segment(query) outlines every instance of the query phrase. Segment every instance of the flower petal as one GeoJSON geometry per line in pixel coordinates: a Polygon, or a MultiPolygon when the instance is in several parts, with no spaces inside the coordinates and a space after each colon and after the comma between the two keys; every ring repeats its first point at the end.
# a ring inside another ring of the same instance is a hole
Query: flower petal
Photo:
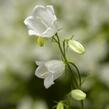
{"type": "Polygon", "coordinates": [[[49,29],[48,27],[46,31],[42,33],[42,36],[47,37],[48,37],[48,38],[53,36],[53,35],[57,32],[53,30],[55,29],[49,27],[49,29]]]}
{"type": "Polygon", "coordinates": [[[46,7],[55,15],[54,9],[52,5],[47,5],[46,7]]]}
{"type": "Polygon", "coordinates": [[[36,35],[36,32],[30,29],[29,31],[28,29],[28,34],[31,35],[36,35]]]}
{"type": "Polygon", "coordinates": [[[48,71],[52,73],[54,77],[54,80],[61,76],[63,73],[65,69],[65,65],[62,61],[56,60],[53,60],[46,62],[45,65],[48,70],[48,71]]]}
{"type": "Polygon", "coordinates": [[[58,29],[57,21],[54,21],[52,26],[47,28],[47,30],[42,33],[42,36],[49,38],[53,36],[55,34],[57,34],[55,33],[59,30],[58,29]]]}
{"type": "Polygon", "coordinates": [[[49,74],[44,80],[44,84],[45,88],[48,88],[55,83],[53,81],[53,76],[50,72],[49,74]]]}
{"type": "Polygon", "coordinates": [[[33,12],[33,16],[37,19],[38,17],[42,20],[45,25],[49,27],[50,26],[52,25],[52,21],[53,23],[55,19],[56,21],[56,17],[54,13],[53,8],[52,9],[49,5],[48,7],[46,6],[38,5],[34,8],[33,12]]]}
{"type": "Polygon", "coordinates": [[[30,16],[26,18],[24,22],[25,24],[25,26],[26,24],[29,30],[28,33],[29,31],[29,35],[35,35],[40,36],[40,34],[46,30],[46,28],[44,24],[38,19],[36,19],[32,16],[30,16]]]}
{"type": "Polygon", "coordinates": [[[51,25],[56,21],[57,21],[57,17],[56,17],[54,9],[52,5],[48,5],[45,7],[47,7],[49,15],[50,16],[52,20],[51,25]]]}
{"type": "Polygon", "coordinates": [[[35,62],[37,65],[41,65],[45,63],[47,61],[37,61],[35,62]]]}
{"type": "Polygon", "coordinates": [[[40,64],[36,70],[35,73],[36,76],[43,79],[44,78],[46,78],[49,72],[48,73],[46,66],[45,68],[44,64],[40,64]]]}
{"type": "Polygon", "coordinates": [[[32,15],[26,18],[24,22],[28,29],[29,36],[30,35],[35,35],[37,36],[50,38],[51,37],[58,31],[57,19],[52,5],[42,6],[44,5],[37,5],[33,10],[33,11],[32,15]]]}

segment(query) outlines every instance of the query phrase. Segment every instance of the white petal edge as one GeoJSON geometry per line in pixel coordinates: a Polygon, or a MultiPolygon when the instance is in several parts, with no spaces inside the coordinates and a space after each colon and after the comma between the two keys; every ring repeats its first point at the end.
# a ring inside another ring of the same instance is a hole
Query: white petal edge
{"type": "Polygon", "coordinates": [[[47,5],[46,7],[51,11],[54,16],[54,21],[57,20],[57,17],[56,17],[54,9],[52,5],[47,5]]]}
{"type": "Polygon", "coordinates": [[[48,27],[50,28],[46,28],[48,29],[42,33],[42,36],[45,37],[49,38],[53,36],[53,35],[57,32],[52,29],[52,28],[48,27]]]}
{"type": "Polygon", "coordinates": [[[27,25],[28,25],[28,20],[33,19],[33,16],[29,16],[24,20],[24,24],[27,25]]]}
{"type": "Polygon", "coordinates": [[[55,12],[54,9],[52,5],[47,5],[46,7],[50,9],[53,13],[55,16],[55,12]]]}
{"type": "Polygon", "coordinates": [[[45,63],[47,61],[36,61],[36,63],[35,61],[36,65],[40,65],[45,63]]]}
{"type": "MultiPolygon", "coordinates": [[[[32,24],[33,22],[36,23],[36,20],[34,22],[34,16],[29,16],[24,20],[24,24],[28,27],[28,34],[31,35],[41,36],[42,38],[42,34],[40,32],[39,34],[39,30],[41,29],[41,27],[38,31],[37,28],[39,27],[35,27],[35,23],[34,25],[32,24]]],[[[40,28],[43,24],[43,26],[45,25],[41,22],[39,24],[40,24],[40,28]]],[[[46,30],[47,29],[43,30],[46,31],[46,30]]],[[[37,22],[38,23],[38,20],[37,22]]],[[[38,25],[38,24],[37,24],[37,25],[38,25]]]]}
{"type": "Polygon", "coordinates": [[[55,20],[52,22],[52,26],[47,28],[42,34],[43,37],[45,37],[49,38],[56,34],[57,30],[58,32],[57,25],[56,24],[57,20],[55,20]]]}
{"type": "Polygon", "coordinates": [[[45,6],[43,5],[36,5],[33,10],[32,13],[33,17],[34,16],[34,12],[39,8],[45,8],[45,6]]]}
{"type": "Polygon", "coordinates": [[[65,68],[65,63],[64,65],[63,61],[57,60],[53,60],[46,62],[45,65],[48,70],[48,71],[52,73],[54,78],[53,79],[55,80],[61,76],[64,72],[65,68]]]}
{"type": "MultiPolygon", "coordinates": [[[[53,13],[51,14],[52,15],[52,21],[50,21],[50,25],[49,26],[52,26],[55,20],[56,21],[57,19],[56,15],[55,14],[54,10],[52,5],[43,6],[43,5],[36,5],[35,8],[33,9],[32,15],[33,17],[36,17],[36,14],[38,12],[38,10],[41,11],[41,8],[43,11],[46,11],[46,15],[48,13],[48,15],[50,15],[47,11],[48,10],[50,13],[53,13]],[[44,9],[44,10],[43,10],[44,9]],[[46,9],[47,9],[47,10],[46,9]]],[[[42,17],[42,20],[43,20],[43,17],[42,17]]],[[[40,15],[38,14],[37,16],[40,15]]],[[[44,19],[45,19],[45,16],[44,19]]],[[[47,19],[49,20],[48,18],[47,19]]],[[[44,22],[44,21],[41,21],[44,22]]],[[[50,16],[49,17],[50,18],[50,16]]],[[[45,23],[44,23],[45,24],[45,23]]]]}
{"type": "Polygon", "coordinates": [[[44,80],[44,84],[45,88],[49,88],[50,86],[54,84],[53,75],[50,73],[44,80]]]}
{"type": "Polygon", "coordinates": [[[36,35],[37,33],[35,31],[34,32],[30,26],[29,20],[32,20],[33,18],[33,16],[31,16],[27,17],[24,21],[24,23],[28,28],[28,34],[31,35],[36,35]]]}
{"type": "Polygon", "coordinates": [[[50,9],[53,13],[55,16],[55,12],[53,6],[51,5],[43,6],[45,5],[36,5],[34,8],[32,13],[34,14],[35,10],[38,8],[46,8],[46,7],[50,9]]]}
{"type": "Polygon", "coordinates": [[[42,63],[41,65],[39,65],[35,72],[35,75],[38,77],[43,79],[46,78],[49,73],[46,68],[42,63]]]}
{"type": "Polygon", "coordinates": [[[34,35],[42,37],[50,38],[51,37],[58,31],[57,26],[56,24],[55,26],[55,22],[57,22],[57,18],[56,18],[54,10],[52,5],[42,6],[44,5],[36,5],[34,9],[33,10],[33,15],[28,17],[24,20],[24,24],[27,25],[28,29],[28,34],[31,35],[29,36],[34,35]],[[51,12],[53,13],[53,19],[51,23],[51,27],[50,25],[46,30],[45,28],[45,31],[41,33],[37,32],[30,22],[32,21],[30,20],[33,20],[35,16],[34,15],[35,11],[39,8],[43,8],[42,9],[46,8],[51,12]]]}
{"type": "Polygon", "coordinates": [[[36,35],[37,36],[35,31],[34,33],[34,31],[30,29],[29,31],[28,29],[28,33],[31,37],[31,35],[36,35]]]}
{"type": "Polygon", "coordinates": [[[53,73],[57,72],[64,71],[65,67],[65,65],[63,61],[59,60],[51,60],[47,62],[46,61],[45,65],[50,72],[55,72],[53,73]]]}

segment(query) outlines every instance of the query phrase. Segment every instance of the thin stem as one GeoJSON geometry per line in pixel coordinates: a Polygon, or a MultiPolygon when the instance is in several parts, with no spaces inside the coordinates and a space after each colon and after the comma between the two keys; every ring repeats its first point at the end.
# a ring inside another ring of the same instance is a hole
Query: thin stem
{"type": "Polygon", "coordinates": [[[76,79],[74,75],[73,74],[74,73],[71,68],[69,64],[67,64],[67,65],[69,69],[71,73],[72,71],[72,73],[73,79],[71,79],[75,81],[74,82],[73,85],[74,83],[74,88],[78,88],[78,84],[76,79]]]}
{"type": "MultiPolygon", "coordinates": [[[[66,44],[65,39],[62,44],[63,44],[63,48],[61,45],[60,39],[57,33],[55,34],[56,38],[54,36],[53,39],[57,44],[62,55],[63,61],[64,61],[66,66],[67,66],[70,71],[71,73],[72,71],[72,75],[73,79],[72,78],[74,88],[79,88],[80,90],[81,84],[81,76],[78,68],[73,62],[69,62],[67,59],[66,54],[66,44]],[[74,74],[74,72],[71,67],[70,64],[74,66],[72,67],[75,67],[76,70],[78,75],[79,80],[79,84],[74,74]]],[[[81,109],[84,109],[84,104],[82,100],[81,103],[81,109]]]]}
{"type": "Polygon", "coordinates": [[[81,109],[84,109],[84,103],[82,99],[81,104],[81,109]]]}
{"type": "Polygon", "coordinates": [[[64,53],[62,48],[61,45],[60,40],[57,33],[56,34],[58,45],[58,46],[63,57],[65,62],[67,62],[67,60],[64,53]]]}
{"type": "Polygon", "coordinates": [[[66,41],[64,39],[63,44],[63,49],[64,55],[66,58],[66,41]]]}
{"type": "Polygon", "coordinates": [[[57,43],[58,43],[57,39],[54,38],[56,37],[52,37],[53,40],[57,43]]]}
{"type": "Polygon", "coordinates": [[[74,66],[77,72],[79,79],[79,84],[81,88],[81,77],[80,72],[78,68],[73,62],[69,62],[70,64],[74,66]]]}
{"type": "Polygon", "coordinates": [[[64,41],[63,44],[63,48],[62,48],[59,37],[58,38],[58,34],[56,34],[57,40],[55,39],[57,43],[61,53],[63,57],[63,59],[68,68],[69,68],[70,72],[72,72],[73,79],[71,80],[75,81],[73,83],[75,88],[78,88],[78,84],[77,80],[74,75],[73,73],[74,73],[71,68],[71,66],[70,66],[68,61],[66,57],[65,50],[64,52],[65,48],[64,42],[65,43],[64,41]]]}

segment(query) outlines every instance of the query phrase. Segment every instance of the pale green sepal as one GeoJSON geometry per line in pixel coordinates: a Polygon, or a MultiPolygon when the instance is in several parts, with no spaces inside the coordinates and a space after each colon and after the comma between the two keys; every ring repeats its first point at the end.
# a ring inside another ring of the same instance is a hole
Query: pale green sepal
{"type": "Polygon", "coordinates": [[[43,46],[44,46],[45,41],[43,37],[38,37],[37,40],[37,44],[42,47],[43,46]]]}

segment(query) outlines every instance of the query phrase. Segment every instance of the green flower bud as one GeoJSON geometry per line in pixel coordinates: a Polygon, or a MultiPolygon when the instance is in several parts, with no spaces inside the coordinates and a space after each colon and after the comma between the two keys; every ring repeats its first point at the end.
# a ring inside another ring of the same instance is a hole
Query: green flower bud
{"type": "Polygon", "coordinates": [[[62,101],[60,101],[57,105],[56,109],[64,109],[64,105],[62,101]]]}
{"type": "Polygon", "coordinates": [[[74,51],[79,54],[83,54],[85,51],[85,49],[81,43],[75,40],[72,39],[68,41],[68,46],[74,51]]]}
{"type": "Polygon", "coordinates": [[[44,46],[45,41],[44,38],[40,37],[38,37],[37,40],[37,44],[40,46],[44,46]]]}
{"type": "Polygon", "coordinates": [[[86,94],[82,91],[78,89],[75,89],[71,91],[71,97],[75,99],[76,100],[81,101],[79,100],[84,100],[86,98],[86,94]]]}

